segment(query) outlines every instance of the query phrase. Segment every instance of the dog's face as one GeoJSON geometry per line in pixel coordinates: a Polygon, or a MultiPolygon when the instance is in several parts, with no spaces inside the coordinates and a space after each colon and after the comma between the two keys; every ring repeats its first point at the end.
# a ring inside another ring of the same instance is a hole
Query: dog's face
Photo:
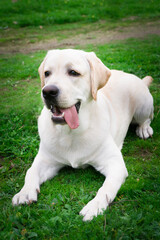
{"type": "Polygon", "coordinates": [[[79,122],[78,115],[80,108],[83,104],[89,102],[93,97],[95,101],[96,99],[97,91],[105,85],[110,75],[109,69],[104,66],[102,62],[98,59],[94,53],[87,53],[83,51],[67,49],[68,50],[52,50],[48,52],[44,60],[41,64],[39,68],[39,73],[41,78],[42,92],[42,97],[47,108],[51,110],[52,114],[52,118],[53,122],[61,124],[68,124],[70,128],[74,129],[79,126],[79,122]]]}

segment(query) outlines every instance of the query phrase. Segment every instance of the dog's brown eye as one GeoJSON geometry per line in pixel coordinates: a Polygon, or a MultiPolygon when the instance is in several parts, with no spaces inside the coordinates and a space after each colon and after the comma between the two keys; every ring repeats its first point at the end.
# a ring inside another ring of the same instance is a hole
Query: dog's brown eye
{"type": "Polygon", "coordinates": [[[69,70],[68,74],[71,76],[79,76],[81,74],[73,70],[69,70]]]}
{"type": "Polygon", "coordinates": [[[47,77],[52,73],[50,71],[45,71],[45,77],[47,77]]]}

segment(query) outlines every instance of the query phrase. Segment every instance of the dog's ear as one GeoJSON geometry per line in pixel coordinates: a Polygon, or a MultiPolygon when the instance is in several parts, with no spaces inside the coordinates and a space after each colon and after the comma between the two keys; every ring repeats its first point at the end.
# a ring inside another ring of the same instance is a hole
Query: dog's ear
{"type": "Polygon", "coordinates": [[[38,69],[39,75],[40,75],[41,83],[41,88],[43,88],[45,84],[44,79],[45,78],[44,73],[44,68],[45,58],[40,65],[38,69]]]}
{"type": "Polygon", "coordinates": [[[100,88],[104,87],[108,80],[111,74],[111,72],[101,61],[95,54],[94,52],[89,52],[91,53],[87,53],[87,59],[89,63],[91,71],[91,86],[92,96],[95,101],[97,97],[97,92],[100,88]]]}

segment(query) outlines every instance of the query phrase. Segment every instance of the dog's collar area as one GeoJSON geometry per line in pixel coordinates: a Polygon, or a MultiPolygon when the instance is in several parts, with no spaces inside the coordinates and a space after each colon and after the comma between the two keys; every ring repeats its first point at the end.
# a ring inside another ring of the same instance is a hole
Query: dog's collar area
{"type": "Polygon", "coordinates": [[[60,108],[54,105],[51,105],[50,109],[52,113],[52,121],[57,124],[65,124],[67,123],[71,129],[74,129],[78,127],[79,126],[79,122],[78,115],[81,103],[79,100],[76,104],[68,108],[60,108]]]}

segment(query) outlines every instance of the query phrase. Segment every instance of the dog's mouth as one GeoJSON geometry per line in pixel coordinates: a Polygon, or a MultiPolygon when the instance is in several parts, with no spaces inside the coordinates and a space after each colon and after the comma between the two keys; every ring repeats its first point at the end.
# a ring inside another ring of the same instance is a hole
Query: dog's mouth
{"type": "Polygon", "coordinates": [[[61,124],[65,124],[67,123],[71,129],[76,129],[79,125],[79,120],[78,115],[81,103],[79,100],[76,104],[68,108],[59,108],[59,107],[55,105],[51,105],[50,109],[52,113],[52,119],[54,123],[61,124]]]}

